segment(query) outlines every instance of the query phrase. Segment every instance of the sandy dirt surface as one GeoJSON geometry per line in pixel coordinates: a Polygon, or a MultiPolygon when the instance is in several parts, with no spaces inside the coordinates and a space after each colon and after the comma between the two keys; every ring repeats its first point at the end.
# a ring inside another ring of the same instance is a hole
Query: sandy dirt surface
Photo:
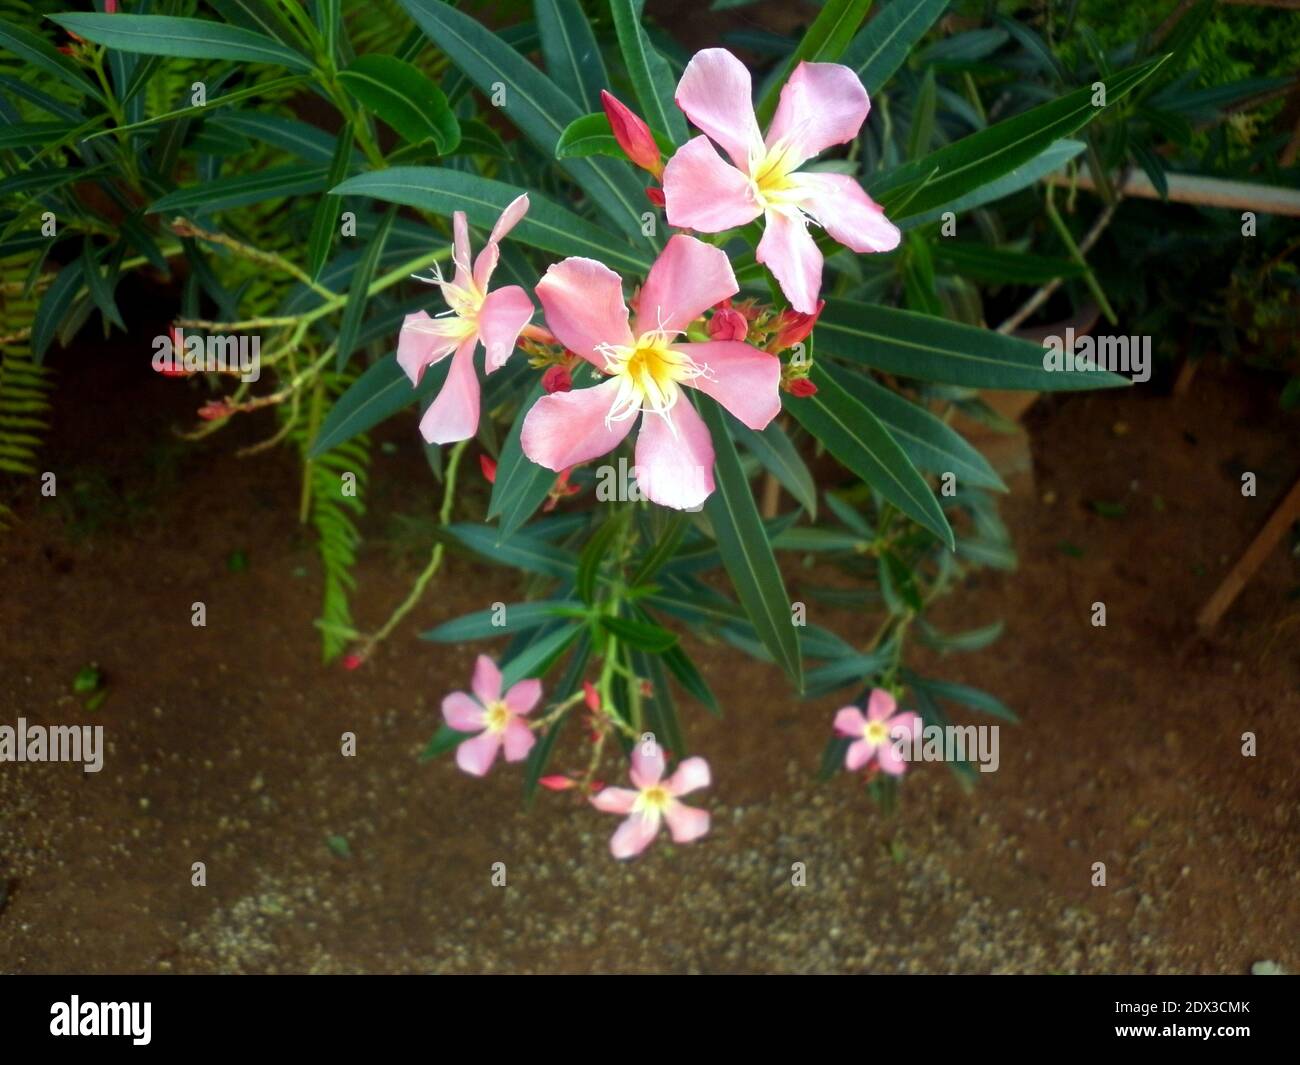
{"type": "MultiPolygon", "coordinates": [[[[724,646],[692,646],[727,712],[721,722],[682,702],[693,750],[713,763],[712,833],[690,848],[657,843],[640,861],[619,865],[605,849],[617,820],[550,792],[526,811],[514,768],[473,781],[447,760],[418,764],[446,691],[466,685],[474,654],[494,645],[447,647],[419,642],[416,632],[519,592],[512,574],[455,556],[420,608],[363,670],[322,669],[315,630],[319,573],[310,538],[296,525],[297,476],[288,456],[238,461],[233,449],[271,431],[256,421],[195,449],[168,438],[201,401],[188,384],[154,378],[96,352],[57,357],[63,375],[45,464],[60,475],[60,501],[19,500],[20,526],[0,539],[0,723],[103,723],[109,743],[103,772],[43,764],[0,765],[0,970],[11,972],[561,971],[1244,972],[1263,959],[1300,972],[1300,737],[1300,564],[1287,546],[1270,559],[1211,642],[1192,637],[1191,617],[1299,471],[1300,431],[1276,412],[1270,382],[1206,370],[1184,401],[1145,389],[1043,400],[1030,414],[1037,477],[1004,507],[1023,561],[1018,574],[978,574],[935,619],[951,631],[1005,618],[1002,641],[980,654],[920,658],[925,672],[996,691],[1024,720],[1001,731],[1001,768],[967,794],[941,765],[914,769],[895,813],[883,815],[848,774],[822,785],[814,777],[837,697],[798,702],[777,673],[724,646]],[[108,699],[92,713],[71,693],[74,674],[92,661],[107,675],[108,699]],[[1259,496],[1241,497],[1241,471],[1258,473],[1259,496]],[[207,603],[207,628],[190,626],[191,603],[207,603]],[[357,734],[358,757],[340,756],[342,732],[357,734]],[[1088,623],[1094,601],[1107,603],[1106,628],[1088,623]],[[207,887],[190,886],[194,861],[207,863],[207,887]],[[1245,731],[1259,737],[1256,758],[1239,753],[1245,731]],[[1122,503],[1122,516],[1101,517],[1093,502],[1122,503]],[[1107,863],[1107,887],[1090,886],[1096,861],[1107,863]],[[805,863],[807,886],[791,886],[793,863],[805,863]],[[506,863],[507,886],[492,886],[494,862],[506,863]],[[248,554],[244,572],[227,567],[234,550],[248,554]]],[[[424,551],[390,516],[429,517],[437,500],[408,416],[384,429],[377,450],[356,610],[361,625],[377,625],[405,593],[424,551]]],[[[569,728],[559,745],[560,768],[585,761],[581,729],[569,728]]],[[[843,614],[814,618],[864,640],[873,619],[843,614]]],[[[481,514],[484,489],[474,488],[458,516],[481,514]]],[[[806,577],[794,559],[791,595],[806,577]]]]}

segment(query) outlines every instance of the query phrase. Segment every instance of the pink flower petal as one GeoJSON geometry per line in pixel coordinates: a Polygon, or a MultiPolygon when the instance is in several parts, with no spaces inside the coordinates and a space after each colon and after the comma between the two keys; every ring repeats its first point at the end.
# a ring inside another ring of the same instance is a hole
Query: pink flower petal
{"type": "Polygon", "coordinates": [[[623,788],[607,787],[590,799],[591,803],[598,809],[604,812],[618,814],[629,814],[640,794],[637,790],[623,788]]]}
{"type": "Polygon", "coordinates": [[[475,732],[484,728],[484,711],[480,704],[464,692],[453,692],[445,697],[442,702],[442,710],[445,721],[450,728],[464,732],[475,732]]]}
{"type": "Polygon", "coordinates": [[[663,187],[667,220],[673,226],[711,233],[721,232],[749,223],[761,213],[746,174],[723,160],[707,137],[701,136],[693,139],[674,153],[664,168],[663,187]]]}
{"type": "Polygon", "coordinates": [[[682,761],[667,782],[666,788],[673,796],[681,796],[711,785],[711,773],[707,761],[700,757],[692,757],[682,761]]]}
{"type": "Polygon", "coordinates": [[[536,741],[536,737],[531,729],[523,722],[517,719],[512,719],[507,724],[503,734],[505,757],[507,762],[517,762],[525,759],[536,741]]]}
{"type": "Polygon", "coordinates": [[[501,737],[499,733],[484,731],[479,736],[462,742],[457,748],[456,759],[457,765],[464,771],[475,776],[484,776],[495,760],[501,745],[501,737]]]}
{"type": "Polygon", "coordinates": [[[891,737],[909,736],[908,737],[921,735],[922,723],[920,716],[912,711],[904,711],[891,717],[888,722],[891,737]]]}
{"type": "Polygon", "coordinates": [[[892,776],[899,776],[906,772],[907,762],[900,752],[897,745],[892,741],[876,747],[876,756],[881,769],[886,773],[892,776]]]}
{"type": "Polygon", "coordinates": [[[736,166],[747,171],[750,153],[761,151],[762,141],[752,102],[752,84],[749,71],[740,60],[724,49],[714,48],[697,52],[686,67],[675,94],[676,103],[697,128],[706,133],[726,151],[736,166]]]}
{"type": "Polygon", "coordinates": [[[849,142],[856,137],[869,112],[869,100],[865,89],[853,69],[839,64],[801,62],[784,85],[765,143],[769,149],[778,147],[783,141],[795,166],[835,145],[849,142]]]}
{"type": "Polygon", "coordinates": [[[690,236],[679,234],[671,238],[652,266],[638,298],[635,333],[639,335],[657,329],[663,329],[671,333],[684,332],[691,323],[708,309],[740,291],[725,251],[690,236]]]}
{"type": "Polygon", "coordinates": [[[796,187],[805,194],[799,205],[815,218],[835,240],[858,253],[885,252],[895,249],[902,239],[899,229],[886,218],[883,211],[852,176],[826,173],[806,174],[795,174],[796,187]]]}
{"type": "Polygon", "coordinates": [[[454,284],[460,287],[465,287],[471,279],[471,254],[467,218],[464,212],[456,211],[453,215],[453,263],[455,267],[454,284]]]}
{"type": "Polygon", "coordinates": [[[614,857],[620,859],[630,858],[640,854],[653,840],[659,831],[660,819],[657,814],[638,813],[629,816],[615,832],[610,840],[610,850],[614,857]]]}
{"type": "Polygon", "coordinates": [[[638,739],[634,743],[631,758],[630,779],[636,788],[643,789],[659,784],[666,766],[662,749],[655,741],[638,739]]]}
{"type": "Polygon", "coordinates": [[[492,230],[489,239],[489,243],[496,244],[503,240],[508,234],[526,214],[530,205],[527,194],[522,194],[505,207],[501,215],[492,230]]]}
{"type": "Polygon", "coordinates": [[[455,350],[460,341],[459,320],[453,317],[443,318],[433,318],[423,311],[418,311],[405,317],[399,336],[397,348],[397,361],[413,384],[418,386],[427,367],[439,361],[455,350]]]}
{"type": "Polygon", "coordinates": [[[859,708],[855,706],[846,706],[837,711],[834,721],[834,730],[843,736],[861,737],[867,725],[867,721],[863,716],[859,708]]]}
{"type": "Polygon", "coordinates": [[[480,291],[486,291],[499,260],[500,253],[498,245],[489,242],[479,253],[474,263],[473,270],[473,278],[480,291]]]}
{"type": "Polygon", "coordinates": [[[600,385],[542,396],[526,414],[521,436],[522,449],[530,460],[557,473],[612,451],[631,430],[635,417],[606,424],[605,420],[620,387],[619,379],[612,378],[600,385]]]}
{"type": "Polygon", "coordinates": [[[872,690],[868,701],[867,712],[868,720],[873,721],[887,719],[896,712],[896,699],[886,690],[877,688],[872,690]]]}
{"type": "Polygon", "coordinates": [[[636,479],[640,492],[653,502],[678,510],[690,510],[701,506],[714,489],[713,466],[715,457],[709,431],[688,398],[684,396],[664,415],[644,413],[635,448],[636,479]]]}
{"type": "Polygon", "coordinates": [[[667,823],[672,839],[678,844],[691,842],[705,835],[709,830],[711,817],[708,812],[674,801],[669,804],[664,812],[664,819],[667,823]]]}
{"type": "Polygon", "coordinates": [[[566,347],[603,369],[606,360],[595,350],[601,344],[632,346],[633,340],[628,321],[629,313],[623,298],[621,278],[598,261],[572,256],[550,267],[535,289],[542,304],[548,328],[566,347]]]}
{"type": "Polygon", "coordinates": [[[504,702],[512,713],[520,715],[527,715],[536,707],[541,698],[542,692],[542,684],[540,679],[526,679],[516,683],[505,693],[504,702]]]}
{"type": "Polygon", "coordinates": [[[686,383],[716,400],[734,416],[751,429],[760,430],[766,427],[781,409],[780,391],[781,363],[779,358],[744,343],[733,341],[712,341],[708,342],[676,344],[673,348],[686,352],[698,366],[707,366],[709,373],[686,383]]]}
{"type": "Polygon", "coordinates": [[[860,739],[849,745],[846,753],[845,766],[850,771],[857,771],[869,763],[876,749],[871,743],[864,739],[860,739]]]}
{"type": "Polygon", "coordinates": [[[765,231],[756,253],[757,261],[768,266],[776,277],[784,294],[796,311],[807,314],[815,313],[822,273],[823,258],[807,228],[806,221],[796,213],[777,209],[770,209],[765,212],[765,231]]]}
{"type": "Polygon", "coordinates": [[[479,384],[474,362],[474,353],[478,340],[476,334],[464,341],[454,354],[447,378],[441,390],[421,419],[420,429],[425,440],[430,443],[447,444],[473,437],[477,429],[479,414],[479,384]]]}
{"type": "Polygon", "coordinates": [[[485,655],[480,654],[476,659],[471,686],[473,692],[483,706],[500,699],[501,695],[502,679],[500,671],[492,659],[485,655]]]}
{"type": "Polygon", "coordinates": [[[489,293],[480,310],[478,320],[480,338],[485,346],[485,371],[490,374],[505,364],[515,347],[520,333],[531,317],[534,309],[527,292],[521,286],[507,286],[489,293]]]}

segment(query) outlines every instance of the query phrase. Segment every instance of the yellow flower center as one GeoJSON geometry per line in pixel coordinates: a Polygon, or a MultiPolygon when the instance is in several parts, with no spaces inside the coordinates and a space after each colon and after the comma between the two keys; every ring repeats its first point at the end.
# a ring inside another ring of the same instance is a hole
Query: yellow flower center
{"type": "Polygon", "coordinates": [[[503,732],[510,721],[511,713],[508,707],[503,701],[498,700],[487,704],[485,715],[485,723],[488,731],[496,733],[503,732]]]}
{"type": "Polygon", "coordinates": [[[779,141],[776,145],[752,156],[749,163],[749,171],[752,194],[759,206],[765,210],[772,206],[795,203],[798,198],[792,176],[799,162],[792,154],[788,144],[779,141]]]}
{"type": "Polygon", "coordinates": [[[688,355],[671,347],[668,334],[663,330],[653,330],[642,335],[633,346],[602,344],[597,349],[605,360],[605,371],[620,380],[620,386],[606,418],[607,423],[631,418],[644,409],[665,416],[680,399],[680,382],[706,375],[709,370],[695,363],[688,355]]]}
{"type": "Polygon", "coordinates": [[[661,814],[665,811],[672,798],[666,790],[660,785],[655,785],[641,791],[634,805],[637,812],[651,812],[661,814]]]}
{"type": "Polygon", "coordinates": [[[868,721],[863,733],[865,739],[876,748],[889,741],[889,724],[883,720],[868,721]]]}

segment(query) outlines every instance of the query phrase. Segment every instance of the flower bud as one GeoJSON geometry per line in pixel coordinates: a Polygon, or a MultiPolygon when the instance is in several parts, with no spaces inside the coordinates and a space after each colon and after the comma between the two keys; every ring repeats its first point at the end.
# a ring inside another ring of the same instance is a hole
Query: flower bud
{"type": "Polygon", "coordinates": [[[784,311],[777,320],[777,334],[771,350],[780,351],[791,347],[807,338],[815,326],[825,304],[825,300],[819,300],[814,312],[810,314],[788,310],[784,311]]]}
{"type": "Polygon", "coordinates": [[[806,398],[815,395],[818,391],[817,387],[812,381],[807,378],[795,378],[789,382],[787,388],[790,393],[799,398],[806,398]]]}
{"type": "Polygon", "coordinates": [[[558,392],[569,392],[572,388],[572,375],[566,367],[559,365],[551,365],[544,373],[542,379],[542,387],[547,394],[552,394],[558,392]]]}
{"type": "Polygon", "coordinates": [[[567,776],[560,774],[555,775],[550,775],[539,778],[538,783],[549,790],[556,791],[561,791],[568,790],[576,786],[576,782],[567,776]]]}
{"type": "Polygon", "coordinates": [[[485,479],[490,483],[495,483],[497,464],[490,456],[484,454],[479,456],[480,468],[485,479]]]}
{"type": "Polygon", "coordinates": [[[602,90],[601,97],[605,112],[615,139],[629,159],[637,166],[657,176],[662,173],[661,153],[649,128],[644,121],[607,91],[602,90]]]}
{"type": "Polygon", "coordinates": [[[748,324],[743,314],[732,308],[728,307],[716,311],[708,321],[707,330],[711,339],[719,341],[743,341],[747,338],[748,324]]]}

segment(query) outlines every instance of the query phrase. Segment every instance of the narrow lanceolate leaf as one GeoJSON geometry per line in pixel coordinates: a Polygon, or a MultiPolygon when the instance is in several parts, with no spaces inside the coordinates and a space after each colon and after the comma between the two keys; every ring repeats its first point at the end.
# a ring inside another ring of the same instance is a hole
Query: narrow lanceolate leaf
{"type": "Polygon", "coordinates": [[[580,554],[575,585],[575,590],[580,599],[589,604],[595,604],[600,567],[613,539],[623,526],[623,520],[616,515],[607,518],[588,539],[580,554]]]}
{"type": "Polygon", "coordinates": [[[955,702],[995,717],[1015,723],[1019,722],[1018,716],[1004,703],[992,695],[981,690],[962,684],[930,678],[924,678],[905,668],[901,673],[902,679],[913,688],[924,692],[932,698],[955,702]]]}
{"type": "Polygon", "coordinates": [[[585,626],[576,624],[561,628],[536,640],[502,666],[502,687],[507,690],[520,680],[543,676],[576,638],[585,632],[585,626]]]}
{"type": "MultiPolygon", "coordinates": [[[[581,108],[509,44],[468,15],[438,0],[399,0],[410,16],[484,94],[503,99],[499,109],[548,157],[554,157],[554,149],[564,128],[583,113],[581,108]]],[[[647,209],[643,188],[628,167],[604,159],[568,159],[560,166],[623,233],[647,246],[649,242],[641,234],[641,214],[647,209]]]]}
{"type": "Polygon", "coordinates": [[[941,474],[952,472],[960,484],[991,488],[1006,492],[1006,487],[983,455],[964,440],[962,436],[932,413],[872,380],[864,373],[847,372],[838,376],[839,383],[875,414],[919,469],[941,474]]]}
{"type": "Polygon", "coordinates": [[[978,328],[906,311],[847,300],[829,300],[817,325],[818,355],[831,355],[903,377],[978,388],[1054,391],[1124,386],[1129,383],[1124,377],[1106,372],[1044,369],[1045,348],[1041,345],[978,328]]]}
{"type": "MultiPolygon", "coordinates": [[[[1094,89],[1086,86],[1053,101],[979,131],[919,159],[889,171],[873,181],[869,190],[892,218],[903,218],[944,206],[1032,160],[1052,144],[1078,130],[1106,108],[1093,105],[1094,89]]],[[[1160,57],[1129,68],[1105,81],[1107,107],[1112,106],[1153,74],[1168,57],[1160,57]]]]}
{"type": "Polygon", "coordinates": [[[903,64],[918,41],[923,37],[949,4],[949,0],[893,0],[864,26],[844,52],[842,62],[854,70],[870,95],[874,95],[903,64]]]}
{"type": "Polygon", "coordinates": [[[664,58],[654,49],[642,25],[644,0],[610,0],[610,8],[623,57],[645,119],[652,129],[659,130],[671,138],[675,145],[686,141],[687,133],[684,117],[674,102],[675,86],[672,72],[664,58]]]}
{"type": "MultiPolygon", "coordinates": [[[[317,279],[329,255],[333,242],[334,235],[341,222],[342,198],[327,192],[319,202],[315,211],[309,238],[306,273],[313,281],[317,279]]],[[[341,182],[347,174],[352,154],[352,127],[350,122],[345,122],[337,137],[336,146],[327,179],[327,188],[332,188],[341,182]]]]}
{"type": "Polygon", "coordinates": [[[1072,261],[967,242],[941,240],[934,245],[932,253],[936,261],[954,273],[993,284],[1015,284],[1038,285],[1056,278],[1070,278],[1082,275],[1087,269],[1085,265],[1072,261]]]}
{"type": "Polygon", "coordinates": [[[725,568],[760,641],[801,690],[803,681],[800,647],[792,619],[790,602],[776,560],[736,451],[729,435],[724,413],[716,403],[701,394],[699,405],[711,435],[715,452],[715,490],[704,504],[725,568]]]}
{"type": "Polygon", "coordinates": [[[808,513],[810,518],[815,521],[817,512],[817,491],[810,471],[779,424],[773,421],[760,433],[736,422],[735,437],[780,483],[808,513]]]}
{"type": "Polygon", "coordinates": [[[442,90],[413,65],[391,56],[371,54],[359,57],[337,76],[353,96],[412,145],[431,139],[442,155],[454,151],[460,139],[459,124],[442,90]]]}
{"type": "Polygon", "coordinates": [[[575,600],[548,599],[501,605],[501,609],[490,608],[453,619],[421,634],[421,639],[437,642],[452,643],[508,635],[512,636],[535,629],[554,621],[558,618],[582,613],[585,608],[575,600]]]}
{"type": "Polygon", "coordinates": [[[534,7],[547,71],[552,81],[584,111],[598,111],[601,105],[600,93],[609,83],[602,56],[591,27],[578,0],[536,0],[534,7]]]}
{"type": "Polygon", "coordinates": [[[954,545],[953,533],[929,485],[876,417],[845,390],[821,359],[814,365],[811,377],[818,390],[814,396],[788,399],[785,407],[817,439],[821,441],[840,463],[863,479],[903,512],[936,535],[951,549],[954,545]]]}
{"type": "Polygon", "coordinates": [[[43,295],[33,320],[30,339],[33,362],[40,365],[50,344],[72,305],[74,299],[84,283],[84,267],[82,259],[70,263],[62,269],[43,295]]]}
{"type": "MultiPolygon", "coordinates": [[[[427,167],[394,167],[352,177],[331,191],[341,195],[365,195],[447,216],[458,210],[465,211],[470,224],[489,230],[509,203],[522,194],[523,190],[494,180],[453,170],[427,167]]],[[[633,273],[645,273],[651,264],[650,248],[645,243],[636,246],[530,191],[530,210],[511,233],[511,239],[555,254],[594,257],[616,270],[633,273]]]]}
{"type": "Polygon", "coordinates": [[[336,341],[336,372],[342,372],[355,349],[364,313],[369,300],[369,288],[381,257],[396,214],[396,208],[389,208],[378,230],[371,238],[356,266],[349,285],[348,296],[336,341]]]}
{"type": "Polygon", "coordinates": [[[328,172],[326,167],[305,168],[300,166],[289,166],[212,181],[176,190],[155,201],[148,209],[150,213],[176,213],[186,215],[212,212],[289,196],[317,193],[324,189],[328,172]]]}
{"type": "Polygon", "coordinates": [[[415,404],[417,400],[439,389],[446,375],[450,360],[445,360],[427,369],[417,389],[397,363],[395,353],[390,353],[362,373],[334,404],[321,427],[307,457],[314,459],[373,427],[400,410],[415,404]]]}
{"type": "Polygon", "coordinates": [[[572,579],[576,574],[576,559],[571,552],[565,551],[546,542],[522,533],[517,533],[504,543],[498,542],[496,531],[481,524],[462,523],[448,526],[445,532],[463,546],[493,562],[541,575],[572,579]]]}
{"type": "Polygon", "coordinates": [[[154,55],[213,60],[221,59],[274,64],[300,70],[311,70],[312,64],[308,58],[265,35],[243,28],[209,20],[151,15],[89,13],[51,16],[52,20],[82,38],[119,50],[154,55]]]}
{"type": "Polygon", "coordinates": [[[765,127],[775,112],[781,89],[790,74],[800,62],[834,62],[839,60],[857,32],[871,5],[871,0],[827,0],[816,20],[805,34],[787,63],[783,75],[773,82],[756,109],[760,126],[765,127]]]}
{"type": "MultiPolygon", "coordinates": [[[[547,766],[560,730],[572,711],[564,713],[549,726],[541,730],[541,735],[529,755],[525,770],[524,792],[526,800],[530,801],[535,794],[539,781],[547,766]]],[[[548,693],[550,704],[561,703],[575,693],[582,679],[591,650],[591,639],[585,631],[580,638],[556,687],[548,693]]]]}
{"type": "Polygon", "coordinates": [[[528,412],[544,392],[539,382],[531,391],[521,404],[501,450],[488,508],[487,518],[500,517],[498,539],[507,539],[529,520],[546,498],[556,479],[555,473],[533,462],[524,455],[521,444],[522,426],[528,412]]]}
{"type": "Polygon", "coordinates": [[[638,649],[656,654],[664,652],[677,643],[678,637],[670,631],[650,621],[611,616],[601,616],[601,626],[623,641],[638,649]]]}
{"type": "Polygon", "coordinates": [[[24,62],[53,76],[79,93],[103,102],[104,97],[75,63],[43,38],[22,27],[0,19],[0,50],[12,53],[24,62]]]}

